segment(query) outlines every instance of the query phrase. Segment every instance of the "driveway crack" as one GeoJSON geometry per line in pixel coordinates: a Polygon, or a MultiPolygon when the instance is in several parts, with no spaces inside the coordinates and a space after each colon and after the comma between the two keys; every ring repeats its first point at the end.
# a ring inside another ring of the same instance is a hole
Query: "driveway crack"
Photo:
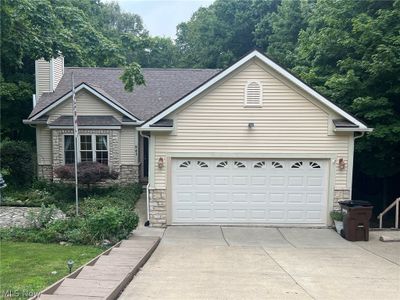
{"type": "Polygon", "coordinates": [[[277,230],[285,241],[289,243],[292,247],[297,248],[294,244],[289,241],[286,237],[280,230],[279,228],[276,228],[277,230]]]}
{"type": "Polygon", "coordinates": [[[315,300],[316,298],[309,293],[292,275],[286,270],[284,269],[282,265],[280,265],[278,261],[273,258],[267,251],[263,246],[262,248],[264,252],[265,252],[267,256],[271,258],[284,272],[298,285],[310,298],[315,300]]]}
{"type": "Polygon", "coordinates": [[[219,226],[221,231],[222,236],[228,247],[230,247],[230,245],[225,236],[223,231],[222,226],[219,226]]]}

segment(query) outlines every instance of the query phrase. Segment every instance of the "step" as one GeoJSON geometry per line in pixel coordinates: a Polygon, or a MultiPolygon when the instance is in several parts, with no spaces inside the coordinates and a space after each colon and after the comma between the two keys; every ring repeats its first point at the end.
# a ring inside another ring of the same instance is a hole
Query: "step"
{"type": "Polygon", "coordinates": [[[122,241],[119,247],[115,247],[118,248],[149,248],[157,241],[149,240],[141,241],[143,240],[125,240],[123,241],[122,241]]]}
{"type": "Polygon", "coordinates": [[[110,266],[104,266],[102,267],[84,267],[81,272],[80,272],[76,278],[79,279],[102,280],[109,281],[122,281],[132,270],[132,268],[128,267],[121,267],[117,268],[110,266]]]}
{"type": "Polygon", "coordinates": [[[104,297],[86,296],[67,295],[62,295],[46,294],[42,294],[36,299],[43,300],[104,300],[104,297]]]}
{"type": "Polygon", "coordinates": [[[98,280],[78,279],[74,279],[66,278],[56,290],[55,289],[54,295],[73,295],[77,296],[98,297],[106,297],[114,291],[119,285],[119,281],[98,280]]]}
{"type": "Polygon", "coordinates": [[[134,260],[128,260],[130,261],[123,259],[114,259],[114,257],[105,256],[101,256],[97,261],[95,265],[96,267],[103,266],[120,266],[133,268],[139,263],[141,259],[138,258],[134,260]]]}

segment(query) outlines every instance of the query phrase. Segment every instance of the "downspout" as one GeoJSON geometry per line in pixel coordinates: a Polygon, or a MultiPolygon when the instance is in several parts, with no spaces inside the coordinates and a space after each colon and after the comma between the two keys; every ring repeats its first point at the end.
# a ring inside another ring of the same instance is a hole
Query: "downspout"
{"type": "Polygon", "coordinates": [[[362,137],[365,135],[365,132],[361,132],[361,134],[357,136],[354,136],[354,140],[362,137]]]}
{"type": "MultiPolygon", "coordinates": [[[[150,198],[149,200],[150,195],[149,194],[150,182],[149,182],[146,187],[146,203],[147,219],[144,225],[145,226],[149,226],[150,224],[150,211],[149,213],[150,205],[150,198]]],[[[144,132],[140,131],[139,132],[141,137],[146,138],[149,140],[150,138],[151,137],[142,133],[144,132]]]]}

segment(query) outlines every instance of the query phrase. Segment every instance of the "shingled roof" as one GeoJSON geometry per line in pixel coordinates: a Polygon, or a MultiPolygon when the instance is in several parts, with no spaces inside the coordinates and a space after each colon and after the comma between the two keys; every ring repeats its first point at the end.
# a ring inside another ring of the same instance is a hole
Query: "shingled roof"
{"type": "Polygon", "coordinates": [[[133,115],[142,120],[146,120],[155,115],[199,86],[220,72],[220,69],[155,69],[147,68],[141,69],[147,85],[135,87],[132,93],[125,91],[123,83],[119,78],[124,70],[120,68],[65,68],[64,74],[55,91],[51,93],[43,93],[29,117],[30,118],[37,114],[59,99],[63,96],[71,91],[71,73],[74,73],[75,86],[85,83],[95,89],[101,90],[102,94],[106,94],[112,101],[116,101],[133,115]]]}

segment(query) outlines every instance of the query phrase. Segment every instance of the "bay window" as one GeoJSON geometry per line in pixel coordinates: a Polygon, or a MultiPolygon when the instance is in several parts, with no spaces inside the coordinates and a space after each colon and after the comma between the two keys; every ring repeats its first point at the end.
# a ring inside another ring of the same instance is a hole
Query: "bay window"
{"type": "MultiPolygon", "coordinates": [[[[78,162],[98,162],[103,164],[108,165],[109,150],[108,149],[108,135],[94,135],[79,135],[78,140],[78,162]]],[[[74,163],[74,135],[64,135],[64,160],[65,164],[69,164],[74,163]]]]}

